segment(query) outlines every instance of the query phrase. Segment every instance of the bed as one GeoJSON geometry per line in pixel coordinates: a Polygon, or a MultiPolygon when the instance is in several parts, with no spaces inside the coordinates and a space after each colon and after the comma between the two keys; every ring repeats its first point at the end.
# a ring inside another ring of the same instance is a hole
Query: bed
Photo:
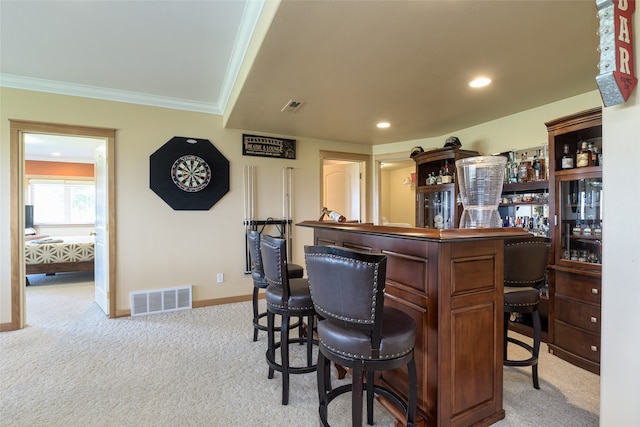
{"type": "Polygon", "coordinates": [[[60,237],[42,236],[31,237],[25,243],[25,254],[26,274],[54,274],[60,272],[85,271],[94,271],[94,236],[64,236],[60,237]]]}

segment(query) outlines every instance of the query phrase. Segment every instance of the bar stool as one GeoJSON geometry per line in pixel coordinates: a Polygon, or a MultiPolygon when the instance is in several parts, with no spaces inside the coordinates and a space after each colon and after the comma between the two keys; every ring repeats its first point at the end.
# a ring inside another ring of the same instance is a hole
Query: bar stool
{"type": "Polygon", "coordinates": [[[273,378],[275,370],[282,373],[282,404],[287,406],[289,398],[289,374],[302,374],[315,371],[317,366],[313,362],[313,346],[318,344],[313,338],[313,328],[316,313],[311,298],[308,282],[306,278],[289,278],[287,272],[286,243],[284,239],[264,235],[261,239],[260,245],[264,271],[264,275],[268,283],[266,290],[268,347],[266,353],[266,359],[269,366],[269,379],[273,378]],[[289,347],[293,343],[306,344],[306,366],[290,366],[289,347]],[[307,337],[289,338],[290,321],[291,317],[307,318],[307,337]],[[275,328],[274,323],[275,315],[281,315],[280,341],[275,343],[275,328]],[[280,363],[276,362],[275,352],[280,347],[280,363]]]}
{"type": "Polygon", "coordinates": [[[545,283],[551,243],[550,238],[540,237],[529,237],[525,240],[519,239],[506,240],[504,247],[504,347],[503,365],[508,366],[532,366],[532,379],[534,388],[539,390],[538,369],[538,360],[541,337],[541,325],[538,307],[540,299],[540,289],[545,283]],[[533,346],[515,338],[507,336],[509,320],[513,313],[521,314],[526,313],[531,313],[533,324],[533,346]],[[517,345],[525,349],[531,354],[527,359],[515,360],[509,359],[507,354],[508,342],[517,345]]]}
{"type": "MultiPolygon", "coordinates": [[[[254,331],[253,338],[253,342],[257,341],[259,330],[267,331],[267,326],[260,324],[260,319],[266,316],[267,311],[260,313],[258,305],[259,293],[261,289],[266,289],[268,284],[264,274],[260,249],[260,232],[254,230],[250,230],[247,235],[250,256],[251,268],[251,272],[254,286],[253,295],[253,327],[254,331]]],[[[302,278],[304,273],[303,267],[296,264],[287,264],[287,274],[289,278],[302,278]]],[[[301,325],[301,323],[297,323],[291,326],[292,328],[301,325]]]]}
{"type": "Polygon", "coordinates": [[[327,419],[328,405],[333,399],[347,392],[352,392],[352,426],[362,426],[363,390],[366,386],[367,404],[367,423],[373,425],[373,403],[374,393],[384,396],[406,413],[406,426],[414,426],[417,402],[417,374],[414,353],[416,334],[416,324],[412,317],[402,311],[385,305],[386,256],[350,250],[333,246],[305,246],[306,267],[313,301],[319,319],[317,329],[319,343],[318,367],[317,371],[320,419],[323,426],[329,426],[327,419]],[[408,379],[407,402],[395,391],[375,384],[374,372],[401,368],[407,365],[408,379]],[[329,361],[352,369],[352,383],[331,389],[329,361]]]}

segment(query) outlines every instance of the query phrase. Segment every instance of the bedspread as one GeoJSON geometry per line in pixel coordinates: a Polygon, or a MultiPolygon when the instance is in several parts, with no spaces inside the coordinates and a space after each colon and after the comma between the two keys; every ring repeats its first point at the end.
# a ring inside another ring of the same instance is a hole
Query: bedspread
{"type": "Polygon", "coordinates": [[[66,237],[62,237],[51,237],[44,239],[30,241],[25,243],[25,263],[28,265],[38,264],[61,263],[91,261],[94,259],[94,236],[72,236],[66,237]]]}

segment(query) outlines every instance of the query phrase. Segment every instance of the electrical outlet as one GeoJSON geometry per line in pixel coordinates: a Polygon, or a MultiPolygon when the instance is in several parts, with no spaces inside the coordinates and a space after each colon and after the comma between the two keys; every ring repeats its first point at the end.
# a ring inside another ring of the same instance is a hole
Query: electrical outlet
{"type": "Polygon", "coordinates": [[[218,273],[217,276],[217,283],[223,283],[224,281],[224,274],[222,273],[218,273]]]}

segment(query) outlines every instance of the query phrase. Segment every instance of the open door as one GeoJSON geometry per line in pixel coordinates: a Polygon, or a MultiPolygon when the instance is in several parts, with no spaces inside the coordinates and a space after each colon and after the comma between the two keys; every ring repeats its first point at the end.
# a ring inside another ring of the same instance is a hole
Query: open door
{"type": "Polygon", "coordinates": [[[95,300],[99,307],[108,315],[109,315],[109,237],[108,229],[109,225],[108,180],[108,174],[106,150],[106,140],[95,150],[94,161],[95,185],[96,195],[95,200],[96,210],[95,233],[94,252],[95,250],[94,261],[95,300]]]}

